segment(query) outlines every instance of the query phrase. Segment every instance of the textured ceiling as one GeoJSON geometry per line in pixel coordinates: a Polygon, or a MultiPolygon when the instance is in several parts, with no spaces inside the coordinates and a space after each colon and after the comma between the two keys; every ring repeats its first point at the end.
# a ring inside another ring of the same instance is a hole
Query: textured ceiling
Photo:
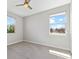
{"type": "Polygon", "coordinates": [[[15,5],[20,4],[24,2],[24,0],[7,0],[7,4],[8,8],[7,7],[8,12],[11,12],[17,15],[22,17],[27,16],[40,12],[50,9],[57,7],[62,5],[67,4],[71,2],[71,0],[32,0],[30,1],[30,5],[31,5],[33,9],[31,10],[27,8],[25,8],[22,6],[18,7],[15,5]]]}

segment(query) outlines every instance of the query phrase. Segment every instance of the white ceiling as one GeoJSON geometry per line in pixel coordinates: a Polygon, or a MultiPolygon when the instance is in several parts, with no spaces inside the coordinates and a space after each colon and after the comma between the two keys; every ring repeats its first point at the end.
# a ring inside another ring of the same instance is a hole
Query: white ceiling
{"type": "Polygon", "coordinates": [[[31,10],[27,8],[27,9],[22,6],[18,7],[16,7],[16,5],[24,2],[24,0],[6,0],[8,1],[7,4],[8,8],[7,8],[9,13],[10,12],[11,12],[16,14],[22,17],[27,16],[40,12],[50,9],[57,7],[62,5],[67,4],[71,2],[71,0],[32,0],[30,1],[30,5],[31,5],[33,9],[31,10]]]}

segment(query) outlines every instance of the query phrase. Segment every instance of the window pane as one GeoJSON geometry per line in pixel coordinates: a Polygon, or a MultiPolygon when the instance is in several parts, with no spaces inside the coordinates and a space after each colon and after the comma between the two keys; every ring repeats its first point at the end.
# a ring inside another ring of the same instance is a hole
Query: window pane
{"type": "Polygon", "coordinates": [[[14,33],[15,31],[15,22],[14,18],[8,16],[7,19],[7,33],[14,33]]]}
{"type": "Polygon", "coordinates": [[[50,17],[49,21],[50,19],[49,24],[49,29],[50,33],[65,33],[65,28],[66,18],[65,20],[66,16],[65,18],[65,13],[59,13],[61,14],[57,14],[50,16],[50,17]]]}

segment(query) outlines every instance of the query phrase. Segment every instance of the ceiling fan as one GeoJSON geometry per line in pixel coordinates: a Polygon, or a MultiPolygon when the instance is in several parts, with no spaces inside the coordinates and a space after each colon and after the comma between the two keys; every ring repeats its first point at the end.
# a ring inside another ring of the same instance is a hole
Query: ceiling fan
{"type": "Polygon", "coordinates": [[[26,8],[32,9],[32,8],[29,4],[30,0],[25,0],[23,4],[19,4],[15,6],[24,6],[26,8]]]}

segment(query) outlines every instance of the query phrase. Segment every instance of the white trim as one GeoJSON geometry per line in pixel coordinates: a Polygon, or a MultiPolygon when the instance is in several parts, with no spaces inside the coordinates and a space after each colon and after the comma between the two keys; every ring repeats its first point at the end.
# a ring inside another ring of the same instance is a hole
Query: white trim
{"type": "Polygon", "coordinates": [[[24,40],[19,40],[19,41],[8,43],[7,42],[7,46],[10,45],[18,43],[23,41],[24,40]]]}
{"type": "MultiPolygon", "coordinates": [[[[45,46],[53,47],[56,48],[68,51],[70,51],[72,50],[68,48],[56,47],[55,45],[51,45],[43,43],[32,41],[24,40],[22,41],[27,42],[37,44],[45,46]]],[[[48,39],[49,39],[49,38],[48,37],[48,39]]]]}
{"type": "Polygon", "coordinates": [[[65,12],[61,12],[59,13],[55,13],[57,14],[50,15],[50,17],[60,15],[65,15],[67,13],[65,12]]]}
{"type": "Polygon", "coordinates": [[[49,33],[49,35],[58,35],[65,36],[67,34],[65,33],[49,33]]]}
{"type": "MultiPolygon", "coordinates": [[[[56,32],[50,33],[50,32],[49,30],[49,35],[66,35],[67,34],[67,30],[65,30],[65,33],[54,33],[56,32]]],[[[65,10],[64,12],[57,13],[49,16],[50,17],[60,15],[65,15],[66,14],[65,10]]],[[[66,27],[66,22],[65,25],[66,27]]],[[[50,19],[50,18],[49,17],[49,19],[50,19]]],[[[49,29],[50,31],[50,28],[49,29]]],[[[66,28],[65,27],[65,29],[66,29],[66,28]]]]}

